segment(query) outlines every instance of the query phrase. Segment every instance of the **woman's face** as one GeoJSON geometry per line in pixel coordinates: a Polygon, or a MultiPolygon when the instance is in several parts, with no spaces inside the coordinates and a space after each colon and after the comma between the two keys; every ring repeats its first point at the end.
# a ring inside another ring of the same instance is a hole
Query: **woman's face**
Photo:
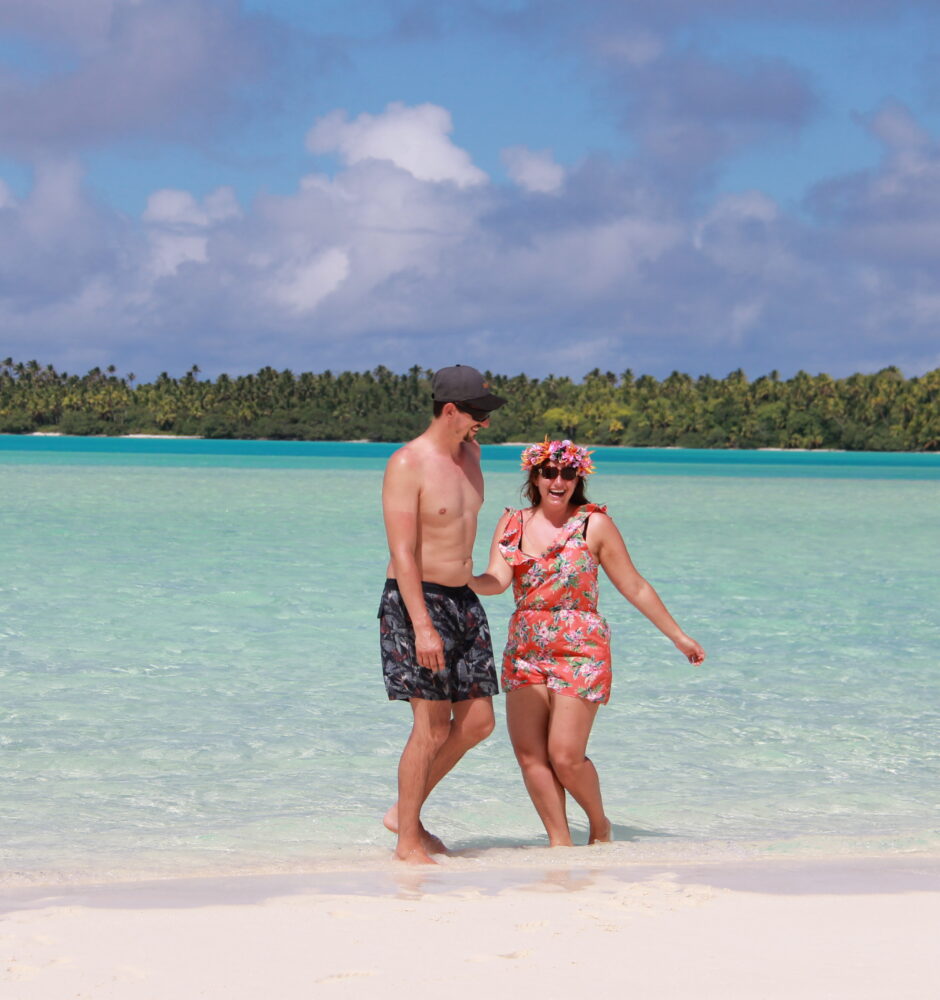
{"type": "Polygon", "coordinates": [[[577,475],[570,479],[565,479],[563,475],[563,469],[554,465],[542,465],[538,471],[537,486],[542,503],[549,509],[556,508],[567,508],[579,480],[577,475]]]}

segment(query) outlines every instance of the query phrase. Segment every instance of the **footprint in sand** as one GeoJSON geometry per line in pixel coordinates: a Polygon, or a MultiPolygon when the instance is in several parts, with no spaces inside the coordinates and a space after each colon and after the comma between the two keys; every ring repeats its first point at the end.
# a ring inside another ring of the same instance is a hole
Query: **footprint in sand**
{"type": "Polygon", "coordinates": [[[530,956],[532,952],[528,950],[521,950],[513,952],[472,956],[465,959],[466,962],[479,963],[489,962],[497,959],[512,960],[524,959],[530,956]]]}
{"type": "Polygon", "coordinates": [[[41,971],[39,967],[31,965],[19,963],[14,959],[6,969],[9,978],[14,981],[19,982],[28,982],[33,980],[38,976],[41,971]]]}
{"type": "Polygon", "coordinates": [[[317,980],[316,981],[317,984],[323,984],[333,982],[338,982],[355,978],[361,978],[374,977],[376,973],[369,971],[363,971],[353,970],[330,975],[317,980]]]}

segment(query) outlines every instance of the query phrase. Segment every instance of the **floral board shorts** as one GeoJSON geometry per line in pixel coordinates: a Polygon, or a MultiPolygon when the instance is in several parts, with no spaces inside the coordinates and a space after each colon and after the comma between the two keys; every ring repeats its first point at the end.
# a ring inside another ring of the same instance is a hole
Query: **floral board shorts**
{"type": "Polygon", "coordinates": [[[379,608],[380,644],[384,679],[389,700],[419,699],[455,702],[498,694],[499,689],[488,622],[482,605],[469,586],[451,587],[424,582],[422,586],[429,615],[444,644],[445,668],[436,672],[417,664],[413,626],[396,581],[389,578],[385,584],[379,608]]]}

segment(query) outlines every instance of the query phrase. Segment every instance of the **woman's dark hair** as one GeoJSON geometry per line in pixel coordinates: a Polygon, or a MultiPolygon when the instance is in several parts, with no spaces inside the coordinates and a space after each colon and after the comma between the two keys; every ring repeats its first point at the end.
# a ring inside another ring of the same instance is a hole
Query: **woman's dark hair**
{"type": "MultiPolygon", "coordinates": [[[[528,500],[533,508],[540,506],[541,498],[537,484],[541,466],[529,470],[528,478],[521,491],[523,498],[528,500]]],[[[589,502],[585,490],[584,476],[579,476],[572,494],[571,503],[576,506],[581,506],[589,502]]]]}

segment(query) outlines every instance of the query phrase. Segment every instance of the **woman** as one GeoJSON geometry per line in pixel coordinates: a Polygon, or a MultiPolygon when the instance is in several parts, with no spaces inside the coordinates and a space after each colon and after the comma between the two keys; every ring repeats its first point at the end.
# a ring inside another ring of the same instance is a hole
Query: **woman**
{"type": "Polygon", "coordinates": [[[566,811],[566,792],[570,793],[586,813],[590,825],[589,844],[611,841],[611,825],[605,814],[596,770],[585,752],[598,707],[610,698],[611,668],[608,625],[597,609],[598,566],[602,566],[616,588],[677,646],[693,665],[706,659],[702,647],[680,629],[652,587],[635,569],[620,533],[602,506],[587,502],[583,479],[594,471],[589,452],[570,441],[546,441],[523,450],[522,466],[529,474],[523,493],[532,505],[523,510],[507,509],[496,526],[487,572],[472,578],[471,587],[479,594],[498,594],[512,584],[517,607],[511,618],[502,669],[510,737],[530,796],[546,830],[551,846],[572,846],[566,811]]]}

